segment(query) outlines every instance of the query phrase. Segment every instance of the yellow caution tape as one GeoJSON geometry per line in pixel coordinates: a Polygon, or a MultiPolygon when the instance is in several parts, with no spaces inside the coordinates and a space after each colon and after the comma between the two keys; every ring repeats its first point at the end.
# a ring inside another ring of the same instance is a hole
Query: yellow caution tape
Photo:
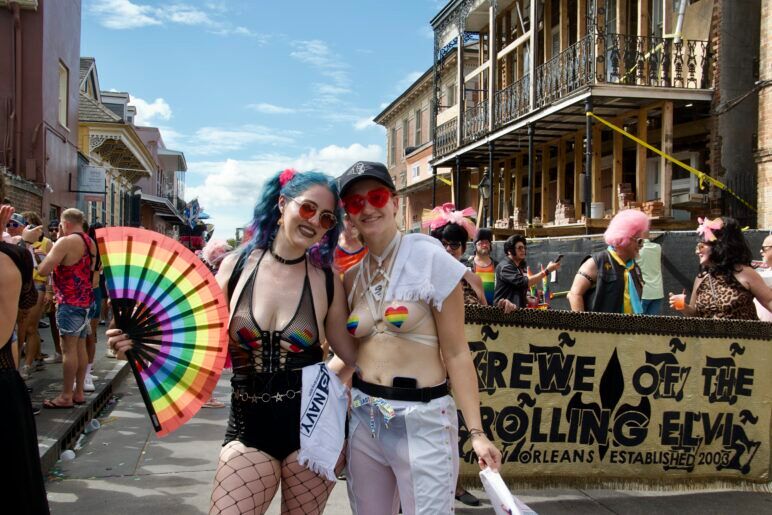
{"type": "Polygon", "coordinates": [[[686,164],[672,156],[667,154],[610,122],[589,111],[585,115],[591,117],[597,120],[608,127],[652,151],[667,160],[675,164],[697,176],[701,188],[705,187],[705,181],[728,193],[736,198],[740,202],[754,212],[756,212],[755,208],[722,182],[686,164]]]}
{"type": "Polygon", "coordinates": [[[444,178],[444,177],[438,175],[436,176],[437,180],[438,180],[451,187],[452,183],[450,180],[444,178]]]}

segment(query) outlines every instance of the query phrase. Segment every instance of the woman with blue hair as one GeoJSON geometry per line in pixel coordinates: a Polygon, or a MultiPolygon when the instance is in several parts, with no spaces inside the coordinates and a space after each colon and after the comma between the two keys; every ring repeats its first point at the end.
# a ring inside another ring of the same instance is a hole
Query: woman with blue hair
{"type": "MultiPolygon", "coordinates": [[[[342,284],[330,267],[341,227],[337,184],[322,173],[285,170],[267,181],[255,207],[246,244],[223,260],[217,275],[218,282],[230,300],[229,349],[233,367],[231,412],[212,491],[210,514],[265,513],[280,485],[282,493],[282,513],[321,513],[335,482],[329,480],[341,453],[343,440],[341,419],[340,448],[331,453],[331,465],[325,470],[306,460],[304,438],[300,435],[301,406],[303,370],[310,371],[323,360],[322,342],[327,339],[346,365],[354,366],[356,352],[353,340],[346,330],[348,311],[342,284]]],[[[109,341],[120,353],[131,347],[114,337],[109,341]]]]}

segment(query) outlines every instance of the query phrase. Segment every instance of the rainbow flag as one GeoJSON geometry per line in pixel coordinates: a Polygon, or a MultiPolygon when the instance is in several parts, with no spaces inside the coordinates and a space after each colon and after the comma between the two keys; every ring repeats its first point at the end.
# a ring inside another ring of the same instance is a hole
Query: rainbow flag
{"type": "MultiPolygon", "coordinates": [[[[542,279],[542,283],[543,303],[549,306],[549,279],[546,273],[542,279]]],[[[544,272],[544,267],[540,263],[541,271],[544,272]]]]}

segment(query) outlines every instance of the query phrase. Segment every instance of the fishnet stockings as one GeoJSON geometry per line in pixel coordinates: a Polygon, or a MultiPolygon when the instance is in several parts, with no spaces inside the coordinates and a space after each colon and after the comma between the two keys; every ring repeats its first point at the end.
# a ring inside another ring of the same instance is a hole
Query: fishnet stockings
{"type": "MultiPolygon", "coordinates": [[[[223,447],[215,477],[209,515],[227,515],[262,514],[266,512],[278,488],[280,479],[282,492],[281,513],[293,515],[317,515],[323,512],[329,495],[336,483],[329,481],[297,463],[297,452],[292,453],[281,463],[263,452],[250,448],[237,441],[232,441],[223,447]]],[[[335,472],[342,470],[344,463],[344,456],[342,453],[335,472]]]]}
{"type": "Polygon", "coordinates": [[[281,471],[278,462],[265,453],[252,449],[237,441],[232,441],[222,448],[217,469],[214,480],[214,487],[211,498],[209,515],[238,515],[250,513],[264,513],[267,509],[278,488],[281,471]]]}

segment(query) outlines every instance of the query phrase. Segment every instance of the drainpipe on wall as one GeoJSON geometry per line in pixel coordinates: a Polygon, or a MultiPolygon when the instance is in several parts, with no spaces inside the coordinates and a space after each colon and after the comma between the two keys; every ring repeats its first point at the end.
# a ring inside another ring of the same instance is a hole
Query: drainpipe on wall
{"type": "Polygon", "coordinates": [[[23,176],[21,172],[21,166],[22,154],[21,150],[22,132],[22,108],[23,104],[22,71],[22,32],[20,14],[20,5],[16,2],[12,2],[8,7],[12,9],[14,18],[14,44],[15,48],[14,77],[15,86],[13,120],[14,118],[13,156],[10,162],[16,175],[23,176]]]}

